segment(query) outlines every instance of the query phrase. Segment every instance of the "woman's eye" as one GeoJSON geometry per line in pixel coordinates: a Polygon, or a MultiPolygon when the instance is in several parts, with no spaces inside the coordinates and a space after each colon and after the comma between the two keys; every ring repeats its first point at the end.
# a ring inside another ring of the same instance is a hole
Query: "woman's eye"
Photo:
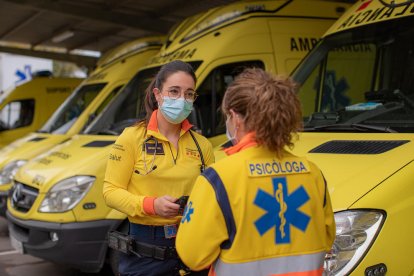
{"type": "Polygon", "coordinates": [[[177,95],[180,94],[180,91],[176,89],[171,89],[173,90],[169,90],[169,93],[173,95],[177,95]]]}

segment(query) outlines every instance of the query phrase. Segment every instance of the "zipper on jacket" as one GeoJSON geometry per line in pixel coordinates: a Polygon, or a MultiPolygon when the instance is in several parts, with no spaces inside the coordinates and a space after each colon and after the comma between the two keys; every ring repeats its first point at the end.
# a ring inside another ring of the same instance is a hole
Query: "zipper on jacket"
{"type": "MultiPolygon", "coordinates": [[[[177,146],[177,154],[175,158],[171,147],[170,142],[168,142],[168,144],[170,151],[171,152],[174,164],[176,165],[176,161],[178,157],[179,151],[177,146]]],[[[177,145],[178,147],[178,142],[177,145]]]]}

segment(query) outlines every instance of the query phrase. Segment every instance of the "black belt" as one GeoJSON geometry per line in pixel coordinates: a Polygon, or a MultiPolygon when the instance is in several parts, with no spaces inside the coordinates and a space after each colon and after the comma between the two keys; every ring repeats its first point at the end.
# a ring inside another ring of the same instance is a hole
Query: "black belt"
{"type": "Polygon", "coordinates": [[[178,255],[176,251],[175,247],[158,246],[156,245],[140,242],[134,240],[133,239],[131,252],[136,255],[140,257],[149,257],[161,260],[163,260],[171,258],[178,258],[178,255]]]}
{"type": "Polygon", "coordinates": [[[173,225],[155,226],[138,224],[134,223],[130,223],[129,229],[129,233],[132,235],[138,235],[142,237],[148,236],[148,237],[152,238],[156,237],[161,238],[171,239],[173,237],[168,237],[167,235],[170,231],[167,230],[172,230],[176,232],[171,236],[175,236],[177,229],[178,225],[173,225]],[[174,228],[175,229],[170,229],[170,227],[174,228]]]}

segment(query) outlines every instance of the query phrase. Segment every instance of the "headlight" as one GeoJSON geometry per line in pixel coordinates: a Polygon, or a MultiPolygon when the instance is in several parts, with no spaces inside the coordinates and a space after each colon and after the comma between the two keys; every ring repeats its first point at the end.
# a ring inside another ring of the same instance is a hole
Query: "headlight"
{"type": "Polygon", "coordinates": [[[350,273],[362,259],[370,247],[377,235],[383,223],[385,216],[380,211],[362,210],[354,210],[335,213],[336,231],[336,238],[333,246],[331,250],[325,257],[324,268],[327,275],[344,275],[350,273]]]}
{"type": "Polygon", "coordinates": [[[95,181],[95,177],[87,176],[76,176],[61,181],[56,184],[46,195],[39,208],[39,212],[63,212],[67,211],[71,209],[85,196],[89,189],[95,181]]]}
{"type": "Polygon", "coordinates": [[[16,173],[18,169],[26,163],[27,163],[27,160],[17,160],[6,164],[6,166],[0,172],[0,185],[8,184],[12,182],[12,180],[16,173]]]}

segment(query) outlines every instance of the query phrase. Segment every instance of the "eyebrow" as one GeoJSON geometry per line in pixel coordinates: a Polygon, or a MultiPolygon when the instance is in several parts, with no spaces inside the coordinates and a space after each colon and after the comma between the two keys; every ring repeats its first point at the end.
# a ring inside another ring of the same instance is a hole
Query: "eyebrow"
{"type": "MultiPolygon", "coordinates": [[[[179,86],[172,86],[168,87],[168,89],[175,88],[177,88],[181,90],[182,88],[179,86]]],[[[187,91],[191,91],[195,92],[195,89],[189,88],[184,91],[186,92],[187,91]]]]}

